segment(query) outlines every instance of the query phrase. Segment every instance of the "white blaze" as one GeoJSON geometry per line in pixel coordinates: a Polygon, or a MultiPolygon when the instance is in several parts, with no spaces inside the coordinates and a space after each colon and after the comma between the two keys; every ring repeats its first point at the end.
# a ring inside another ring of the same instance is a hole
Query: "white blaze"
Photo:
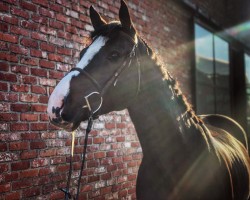
{"type": "MultiPolygon", "coordinates": [[[[56,114],[52,112],[53,108],[61,108],[63,103],[64,98],[68,95],[70,88],[70,82],[72,78],[73,77],[78,75],[80,73],[77,71],[73,71],[69,73],[58,83],[58,84],[52,93],[49,99],[47,110],[47,111],[49,115],[50,119],[56,118],[56,114]]],[[[90,45],[78,64],[75,66],[78,68],[84,69],[90,62],[93,58],[107,42],[108,38],[103,36],[100,36],[90,45]]]]}

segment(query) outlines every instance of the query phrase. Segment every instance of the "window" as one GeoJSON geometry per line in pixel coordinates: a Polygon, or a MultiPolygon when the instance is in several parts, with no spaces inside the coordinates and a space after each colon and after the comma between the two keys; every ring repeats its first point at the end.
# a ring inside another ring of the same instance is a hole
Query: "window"
{"type": "Polygon", "coordinates": [[[230,94],[230,82],[229,53],[229,45],[226,41],[204,28],[197,24],[195,24],[195,63],[196,65],[195,70],[196,76],[195,80],[196,98],[196,110],[198,114],[216,113],[219,114],[231,115],[230,94]]]}
{"type": "Polygon", "coordinates": [[[246,85],[246,89],[247,105],[247,132],[250,133],[250,55],[245,54],[244,58],[245,62],[245,75],[246,85]]]}

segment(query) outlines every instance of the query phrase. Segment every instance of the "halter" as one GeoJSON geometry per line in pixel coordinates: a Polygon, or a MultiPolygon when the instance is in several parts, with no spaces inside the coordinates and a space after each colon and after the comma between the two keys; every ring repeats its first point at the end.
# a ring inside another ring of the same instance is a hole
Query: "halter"
{"type": "MultiPolygon", "coordinates": [[[[83,104],[82,108],[87,108],[89,111],[89,115],[88,124],[86,130],[86,134],[85,136],[83,152],[81,156],[82,157],[82,161],[79,178],[78,179],[78,183],[76,197],[75,199],[78,200],[80,189],[81,178],[85,161],[87,146],[88,139],[88,135],[90,132],[92,128],[93,121],[93,117],[96,117],[99,110],[101,109],[103,101],[103,97],[108,89],[110,88],[113,83],[115,87],[118,80],[118,79],[124,70],[131,65],[132,59],[134,57],[136,57],[136,61],[138,65],[138,85],[136,93],[136,97],[137,97],[140,91],[141,83],[141,72],[140,63],[137,57],[136,56],[136,51],[138,46],[138,42],[137,35],[135,39],[134,39],[130,36],[124,32],[121,32],[124,36],[128,38],[134,44],[132,49],[130,53],[126,57],[122,64],[108,80],[106,84],[102,87],[101,86],[96,79],[83,69],[79,68],[73,68],[69,71],[77,71],[85,76],[91,81],[94,86],[96,90],[96,91],[91,92],[87,95],[84,98],[85,103],[83,104]],[[98,107],[94,109],[89,100],[89,97],[94,96],[92,95],[96,95],[99,96],[100,100],[99,105],[98,107]],[[128,64],[126,58],[128,57],[130,58],[128,64]]],[[[70,167],[67,182],[67,188],[63,188],[59,189],[65,194],[65,200],[71,199],[72,196],[69,191],[71,177],[72,171],[72,163],[73,157],[74,141],[73,136],[74,138],[74,131],[72,134],[72,147],[70,161],[70,167]]]]}

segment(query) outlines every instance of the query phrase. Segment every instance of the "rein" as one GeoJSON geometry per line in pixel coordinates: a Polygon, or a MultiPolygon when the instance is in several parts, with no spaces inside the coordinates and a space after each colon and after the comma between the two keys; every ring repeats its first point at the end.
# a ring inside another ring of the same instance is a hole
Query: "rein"
{"type": "Polygon", "coordinates": [[[126,68],[130,67],[132,60],[134,56],[138,65],[138,84],[136,94],[137,97],[139,93],[141,85],[141,72],[140,63],[137,56],[136,57],[136,53],[137,51],[139,55],[137,36],[136,36],[135,40],[130,36],[124,32],[120,32],[125,36],[134,43],[133,47],[131,51],[125,59],[122,64],[108,80],[104,86],[102,88],[96,79],[83,69],[79,68],[72,68],[69,72],[76,71],[77,71],[87,77],[92,83],[96,89],[98,91],[94,91],[85,96],[84,99],[86,104],[83,105],[82,108],[87,108],[89,111],[89,117],[87,126],[85,134],[84,146],[83,151],[81,155],[82,160],[80,172],[78,179],[76,198],[73,197],[70,193],[70,182],[72,174],[72,168],[74,145],[74,139],[75,135],[73,131],[72,134],[72,144],[70,160],[70,165],[67,182],[67,188],[63,188],[59,189],[65,194],[65,200],[71,199],[72,196],[74,200],[78,200],[80,191],[81,179],[84,166],[86,157],[87,145],[88,140],[88,136],[91,131],[93,123],[93,118],[95,118],[96,117],[98,112],[101,108],[102,107],[103,97],[108,89],[112,86],[116,86],[118,79],[122,73],[126,68]],[[98,95],[100,98],[99,106],[93,110],[93,106],[91,104],[89,100],[89,97],[93,95],[98,95]],[[130,57],[129,62],[127,62],[126,58],[130,57]]]}

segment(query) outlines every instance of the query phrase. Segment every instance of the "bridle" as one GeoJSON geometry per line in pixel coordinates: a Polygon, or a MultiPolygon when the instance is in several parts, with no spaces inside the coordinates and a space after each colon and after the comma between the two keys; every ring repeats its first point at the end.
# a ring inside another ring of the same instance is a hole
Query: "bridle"
{"type": "Polygon", "coordinates": [[[97,117],[98,115],[98,111],[101,109],[103,101],[103,97],[107,91],[112,85],[116,86],[117,81],[120,76],[124,70],[130,66],[133,58],[135,57],[137,62],[138,72],[138,85],[136,93],[136,97],[140,91],[141,75],[140,63],[137,56],[135,55],[139,54],[138,47],[138,40],[136,35],[136,39],[133,38],[126,33],[125,32],[121,32],[121,34],[127,38],[127,39],[133,43],[133,47],[129,54],[125,57],[123,63],[108,80],[104,86],[102,88],[101,86],[97,80],[85,70],[81,68],[71,68],[70,72],[74,71],[78,71],[79,73],[83,75],[89,80],[90,80],[93,85],[95,89],[95,91],[93,91],[88,94],[84,97],[84,101],[85,101],[82,107],[83,108],[87,108],[92,115],[92,116],[97,117]],[[98,107],[94,109],[89,100],[89,97],[93,96],[94,95],[100,96],[99,97],[99,105],[98,107]],[[129,57],[129,61],[127,61],[128,56],[129,57]]]}
{"type": "MultiPolygon", "coordinates": [[[[96,79],[85,70],[80,68],[72,68],[69,72],[76,71],[85,76],[94,86],[95,90],[84,96],[84,102],[82,107],[83,109],[87,108],[89,112],[88,124],[87,125],[85,138],[83,152],[81,156],[82,158],[82,162],[79,176],[78,181],[77,191],[75,200],[78,200],[79,195],[80,191],[81,178],[85,161],[87,147],[88,139],[88,135],[91,131],[93,122],[93,118],[98,117],[98,113],[102,106],[103,101],[103,97],[111,86],[116,86],[118,79],[122,73],[126,68],[130,67],[133,58],[137,58],[136,59],[138,70],[138,84],[135,98],[137,97],[140,91],[141,85],[141,68],[139,59],[136,54],[139,54],[138,45],[138,40],[137,35],[135,39],[130,36],[124,32],[120,33],[127,38],[133,43],[133,47],[129,54],[125,57],[122,64],[108,80],[102,88],[96,79]],[[89,98],[94,95],[97,95],[99,98],[99,104],[95,109],[89,100],[89,98]],[[129,58],[129,60],[126,59],[129,58]]],[[[59,189],[65,193],[65,200],[71,199],[72,195],[71,195],[69,190],[72,171],[72,165],[74,144],[73,133],[72,136],[72,151],[70,159],[70,165],[66,188],[59,189]]]]}

